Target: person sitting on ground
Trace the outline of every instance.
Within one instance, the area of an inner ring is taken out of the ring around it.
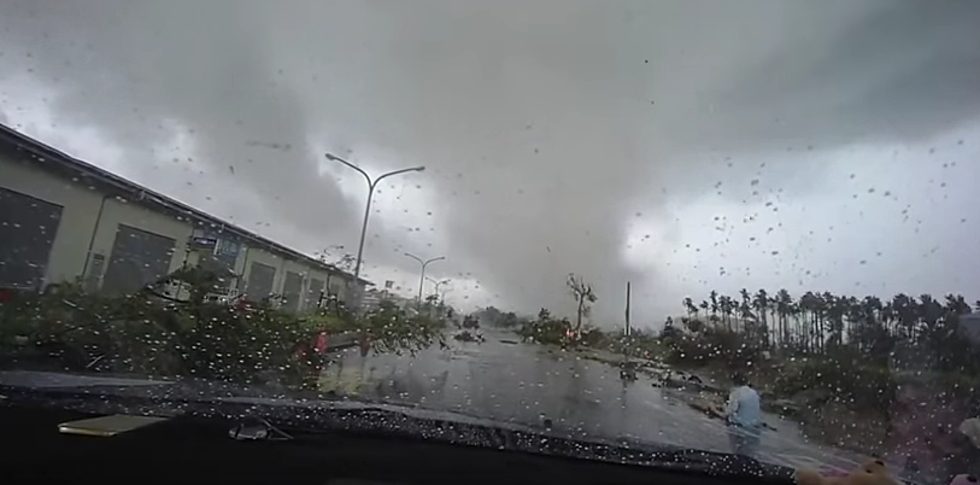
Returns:
[[[757,450],[760,441],[761,427],[761,414],[759,393],[751,387],[745,375],[737,372],[732,379],[735,386],[729,395],[724,414],[728,428],[729,440],[733,453],[741,455],[754,456]]]

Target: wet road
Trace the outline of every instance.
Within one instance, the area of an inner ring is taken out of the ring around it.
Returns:
[[[322,373],[319,385],[322,391],[334,391],[339,394],[459,413],[543,428],[548,419],[554,431],[576,437],[659,443],[717,451],[730,451],[724,423],[688,407],[679,391],[655,387],[651,379],[641,375],[636,382],[624,383],[619,376],[619,370],[609,364],[586,358],[580,353],[514,342],[518,338],[510,333],[491,329],[483,332],[488,341],[481,344],[453,342],[450,349],[431,348],[414,356],[376,355],[361,357],[357,348],[338,353]],[[796,424],[773,415],[765,415],[764,420],[779,431],[764,430],[758,458],[769,462],[795,467],[801,466],[852,469],[860,457],[809,442],[799,433]]]

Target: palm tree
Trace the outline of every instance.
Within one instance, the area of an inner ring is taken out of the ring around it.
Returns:
[[[839,344],[843,346],[843,341],[846,336],[849,340],[854,330],[854,320],[850,318],[850,307],[851,309],[853,299],[845,296],[839,296],[835,299],[834,306],[834,315],[839,323],[840,329],[840,335],[838,336]]]
[[[726,302],[724,296],[718,296],[718,304],[721,322],[727,327],[728,325],[726,314]]]
[[[825,292],[823,296],[823,300],[826,306],[826,315],[829,344],[832,344],[834,348],[839,348],[843,346],[844,320],[844,309],[843,298],[835,296],[829,292]]]
[[[748,301],[743,301],[739,306],[739,310],[740,318],[744,320],[750,320],[756,318],[752,310],[752,304]]]
[[[753,307],[757,312],[761,321],[761,334],[763,346],[767,348],[769,347],[769,335],[767,317],[767,313],[770,303],[770,299],[764,289],[759,289],[752,302]]]
[[[718,294],[716,291],[712,290],[709,295],[710,306],[711,310],[712,319],[715,320],[718,318],[716,316],[719,310],[718,298]]]
[[[946,302],[946,307],[949,312],[959,315],[969,313],[971,310],[970,306],[966,302],[962,295],[957,295],[949,294],[945,296]]]
[[[790,340],[788,329],[788,318],[791,313],[793,303],[793,299],[786,289],[780,289],[777,293],[775,298],[776,302],[776,308],[780,318],[781,339],[784,345],[788,344]]]
[[[877,355],[884,336],[883,337],[882,327],[880,321],[880,315],[882,308],[882,304],[879,298],[872,296],[866,296],[861,302],[861,307],[865,325],[866,335],[871,339],[868,343],[870,350],[875,350]]]
[[[831,324],[829,320],[830,316],[830,312],[834,297],[828,291],[821,294],[817,294],[818,300],[818,321],[815,329],[816,333],[815,338],[818,348],[821,353],[826,353]]]
[[[901,329],[906,340],[911,341],[915,324],[917,303],[914,299],[903,293],[899,293],[893,297],[891,304],[892,309],[895,313],[898,322],[897,324]]]
[[[732,299],[728,296],[724,295],[719,297],[719,305],[725,322],[728,330],[732,332],[732,322],[731,317],[734,307]]]
[[[687,311],[689,316],[696,315],[697,311],[697,307],[694,304],[692,298],[688,297],[685,297],[682,302],[682,303]]]
[[[940,303],[927,294],[922,294],[920,298],[919,314],[921,322],[921,326],[916,336],[919,343],[925,344],[927,348],[933,352],[934,361],[938,364],[942,361],[943,346],[947,336],[950,334],[950,329],[946,328],[944,315],[945,310]]]
[[[926,329],[934,329],[942,317],[943,310],[942,305],[937,302],[930,294],[922,294],[920,297],[920,302],[918,314],[922,326]]]
[[[836,337],[837,323],[833,320],[834,308],[836,298],[831,292],[824,292],[820,295],[821,309],[821,320],[818,329],[818,341],[821,347],[822,352],[826,353],[831,343],[836,343]]]
[[[964,364],[950,364],[949,355],[958,316],[973,310],[962,295],[948,294],[940,301],[925,293],[917,299],[901,293],[884,302],[873,294],[859,299],[853,296],[840,296],[827,292],[819,293],[808,291],[795,301],[786,289],[781,289],[771,296],[763,288],[751,295],[743,288],[735,298],[712,291],[709,298],[698,303],[687,297],[682,302],[689,314],[697,317],[702,310],[715,323],[723,323],[730,332],[740,332],[755,345],[765,348],[792,349],[808,353],[840,356],[839,350],[850,348],[884,363],[898,342],[907,347],[921,344],[937,367]],[[701,320],[691,320],[700,326]]]
[[[742,288],[739,293],[741,298],[741,302],[736,304],[739,315],[743,325],[743,331],[746,327],[747,321],[752,316],[751,311],[751,297],[746,288]]]
[[[854,296],[849,297],[845,297],[843,303],[843,308],[847,315],[847,317],[851,324],[851,332],[850,339],[857,343],[858,347],[861,348],[862,337],[865,333],[865,326],[866,320],[864,317],[864,309],[860,302]]]
[[[767,330],[773,347],[777,347],[779,345],[779,341],[781,337],[777,307],[778,301],[775,295],[770,297],[767,305],[769,312],[768,322],[769,322]]]
[[[882,306],[880,313],[881,322],[884,327],[891,335],[896,335],[897,333],[894,328],[894,322],[896,321],[897,313],[891,302],[885,302]]]
[[[804,295],[800,297],[799,304],[803,319],[801,337],[801,344],[804,350],[808,352],[812,349],[812,336],[811,331],[816,319],[815,315],[818,307],[816,294],[808,290]]]
[[[867,318],[869,323],[876,324],[881,321],[881,312],[883,308],[881,300],[875,296],[866,296],[864,299],[864,303],[867,310]]]

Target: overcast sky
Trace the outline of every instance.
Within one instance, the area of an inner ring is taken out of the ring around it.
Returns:
[[[380,283],[390,278],[408,294],[417,286],[418,265],[402,253],[448,257],[428,269],[433,277],[454,279],[448,299],[465,308],[488,304],[529,313],[546,306],[563,315],[574,310],[563,281],[570,271],[585,276],[596,288],[595,322],[608,327],[621,324],[625,282],[634,282],[634,322],[658,327],[667,313],[682,313],[681,298],[703,299],[711,289],[735,294],[742,287],[877,295],[961,292],[972,302],[980,297],[980,192],[974,190],[980,174],[980,2],[891,0],[749,1],[336,1],[326,2],[6,0],[0,4],[0,121],[67,152],[307,253],[340,244],[354,253],[367,190],[359,174],[324,158],[325,151],[341,155],[374,174],[421,163],[427,171],[386,179],[376,196],[366,245],[364,276]]]

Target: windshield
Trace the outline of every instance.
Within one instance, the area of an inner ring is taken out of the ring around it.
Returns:
[[[382,403],[629,447],[664,446],[747,455],[767,463],[832,472],[852,470],[868,456],[883,459],[891,473],[922,483],[941,483],[980,464],[980,267],[977,181],[980,177],[980,2],[819,1],[590,1],[240,2],[7,0],[0,7],[0,384],[30,390],[86,387],[181,386],[214,403],[233,395]]]

